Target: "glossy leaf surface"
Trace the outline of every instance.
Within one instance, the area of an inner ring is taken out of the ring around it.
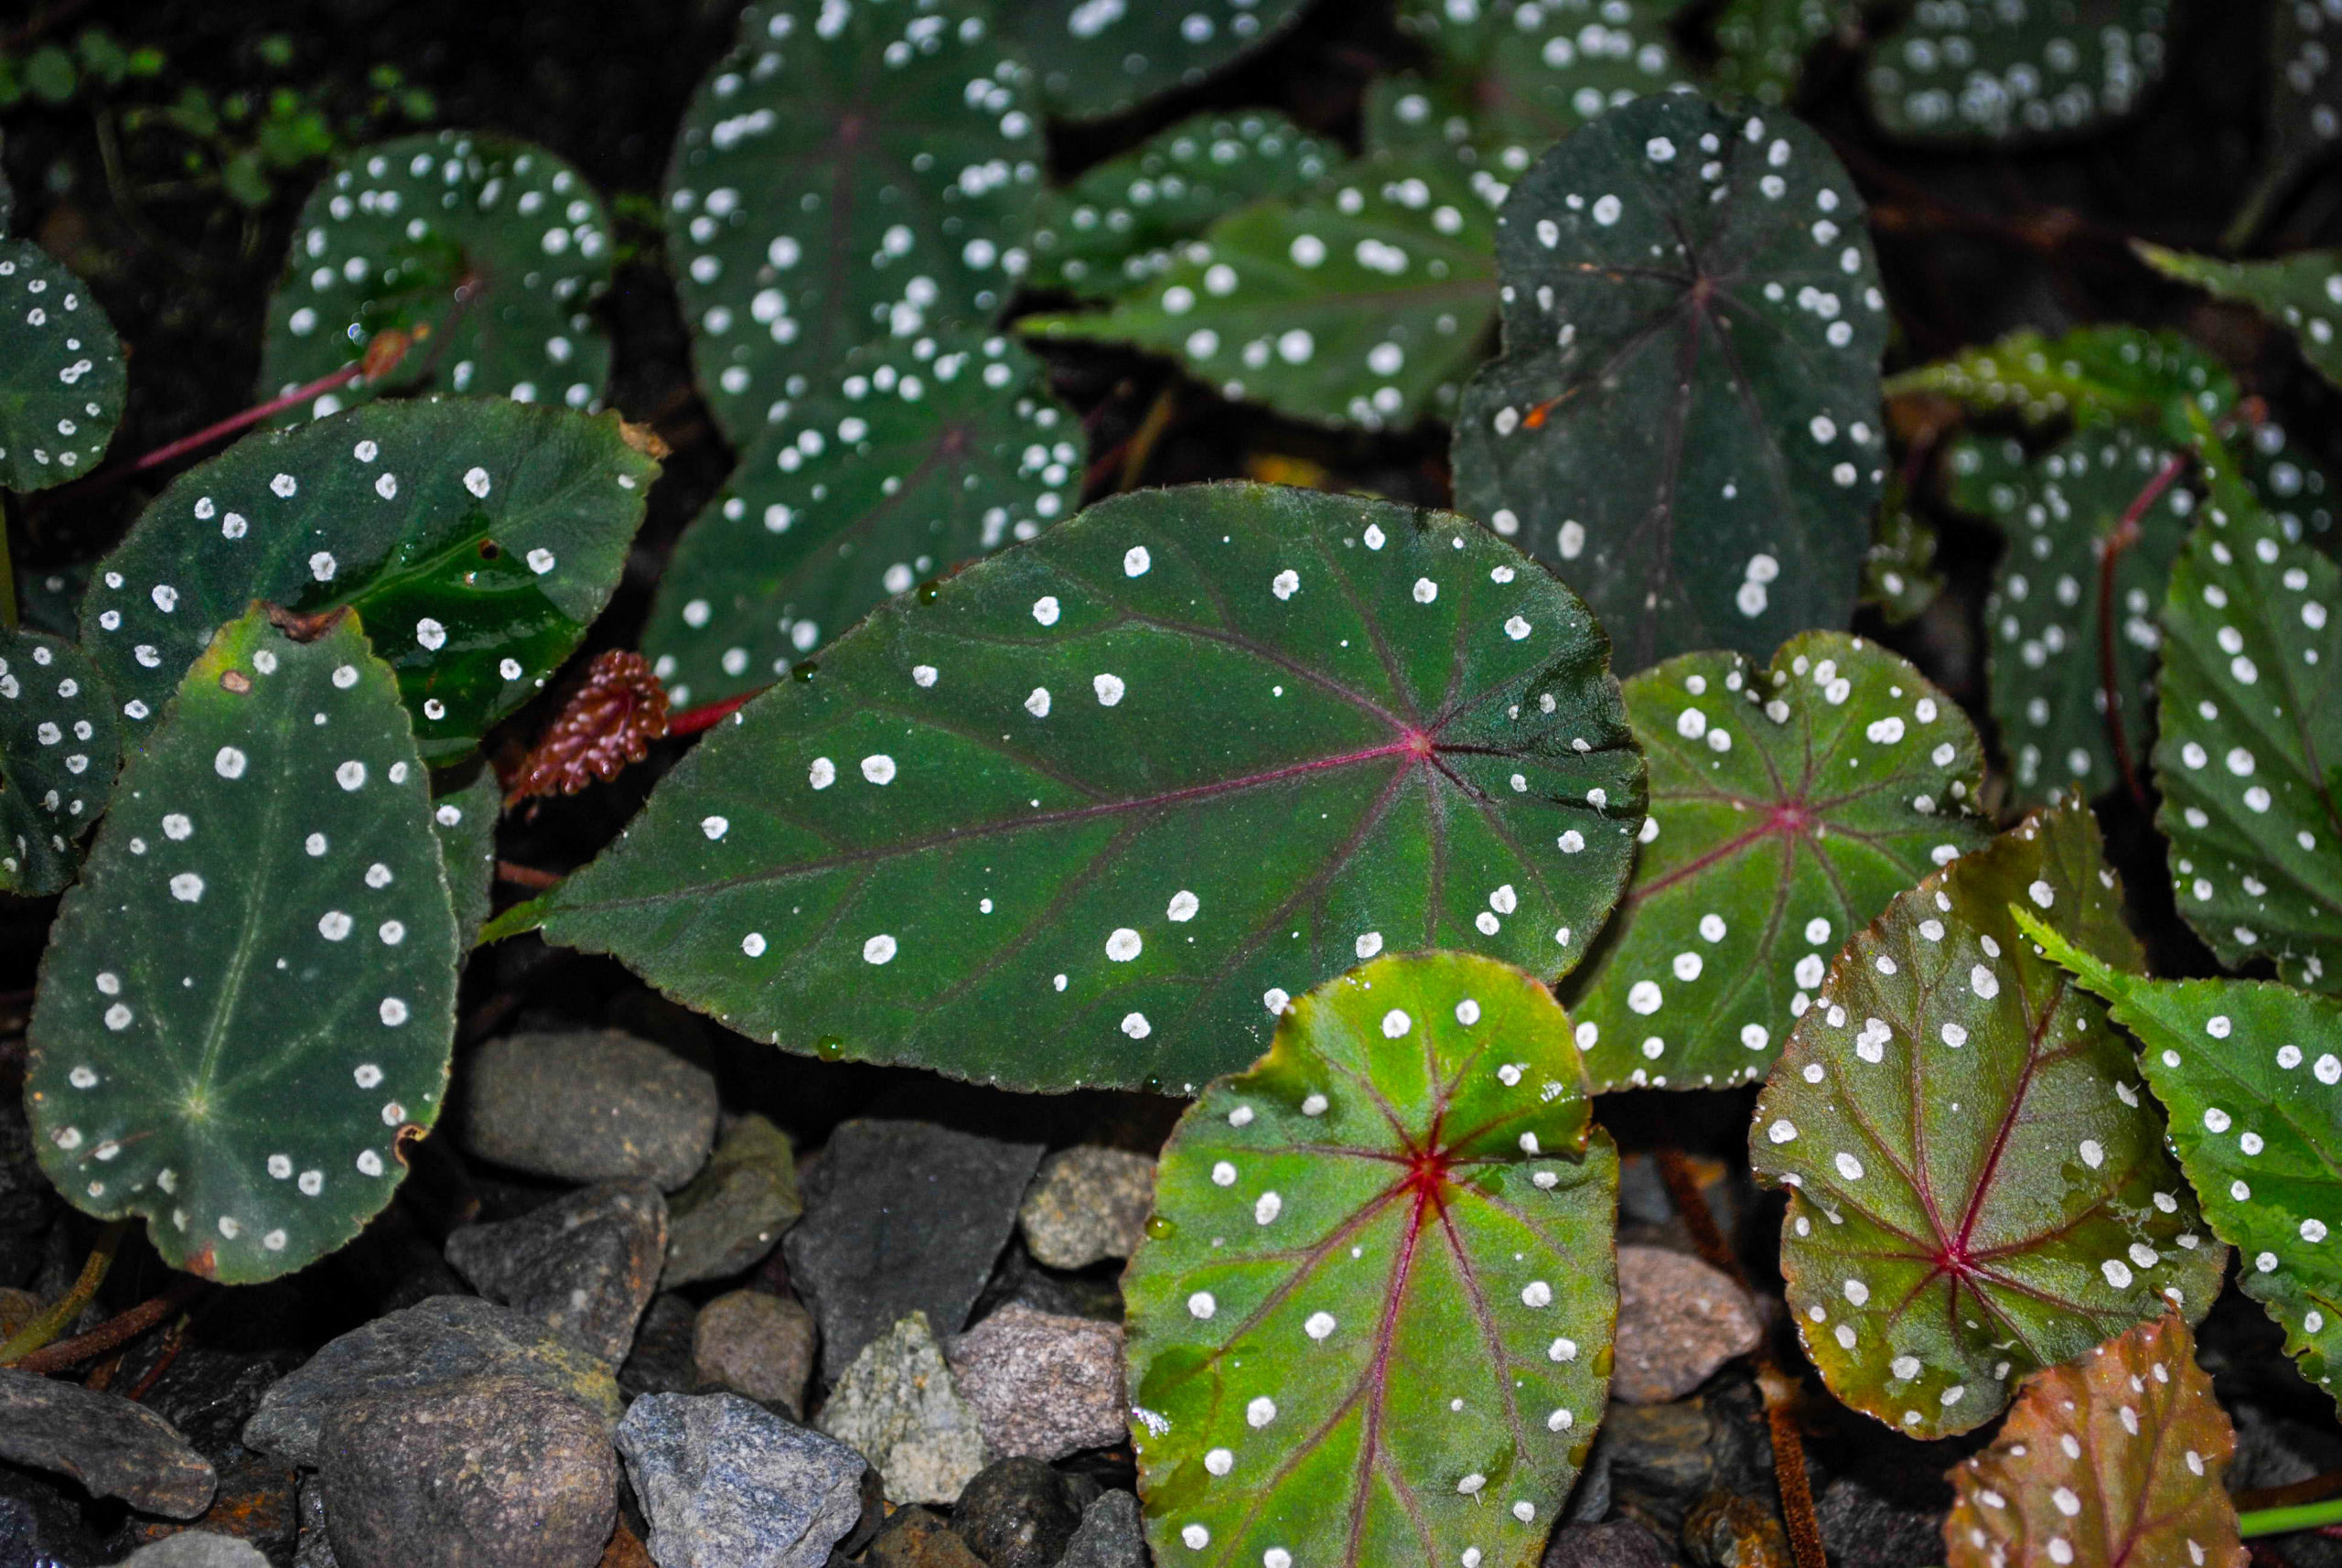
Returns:
[[[1301,15],[1304,0],[1187,0],[1176,5],[1118,0],[1004,0],[996,7],[1003,31],[1027,53],[1038,74],[1051,109],[1074,119],[1106,115],[1180,86],[1191,85],[1270,38]]]
[[[2075,134],[2131,112],[2165,70],[2169,9],[2164,0],[2035,0],[2031,5],[2004,7],[1952,3],[1923,5],[1875,46],[1865,81],[1870,106],[1883,128],[1900,137],[1928,141],[2025,141]]]
[[[432,1126],[440,1110],[454,1029],[457,937],[421,759],[390,671],[371,656],[354,618],[344,617],[311,643],[290,640],[258,608],[222,628],[123,776],[80,883],[66,897],[51,937],[31,1026],[27,1102],[44,1169],[67,1198],[92,1215],[146,1217],[152,1243],[170,1264],[231,1283],[265,1280],[298,1268],[345,1243],[389,1200],[405,1167],[399,1141]]]
[[[0,489],[35,491],[81,477],[95,469],[122,415],[126,381],[122,349],[112,325],[77,276],[36,244],[0,238]]]
[[[214,631],[259,596],[311,615],[346,605],[360,608],[376,651],[396,671],[427,761],[459,757],[489,725],[531,698],[572,650],[615,586],[659,466],[632,447],[617,415],[586,416],[483,399],[380,403],[287,433],[253,435],[183,475],[152,502],[123,542],[103,560],[82,601],[83,641],[122,702],[127,746],[143,746],[164,700]]]
[[[2070,805],[2035,813],[1984,851],[1961,858],[1901,897],[1842,950],[1758,1101],[1749,1143],[1756,1174],[1790,1190],[1780,1252],[1789,1301],[1807,1352],[1837,1398],[1918,1439],[1966,1432],[1999,1413],[2020,1379],[2161,1313],[2167,1298],[2198,1319],[2218,1292],[2226,1251],[2202,1235],[2193,1197],[2164,1149],[2162,1119],[2143,1095],[2131,1054],[2098,1002],[2023,938],[2008,908],[2013,902],[2044,912],[2081,946],[2122,967],[2141,961],[2087,808]]]
[[[679,708],[758,689],[887,598],[1071,513],[1079,501],[1085,456],[1080,426],[1049,397],[1040,365],[1006,338],[949,334],[902,344],[876,342],[855,352],[744,452],[738,469],[682,538],[661,581],[642,644]]]
[[[1182,1093],[1258,1056],[1284,1001],[1380,951],[1450,946],[1500,957],[1550,980],[1570,967],[1618,895],[1643,806],[1642,779],[1598,628],[1562,584],[1466,519],[1261,485],[1145,491],[1101,504],[918,595],[892,600],[701,745],[666,778],[625,841],[534,907],[550,940],[615,954],[671,995],[775,1043],[1033,1088],[1151,1083]]]
[[[2328,381],[2342,384],[2342,341],[2337,341],[2336,328],[2342,320],[2342,255],[2331,251],[2299,252],[2271,261],[2231,263],[2142,243],[2136,247],[2143,258],[2165,275],[2197,285],[2217,297],[2250,306],[2264,317],[2288,328],[2294,335],[2305,360]]]
[[[1948,397],[1973,412],[2013,414],[2036,430],[2068,418],[2080,425],[2112,419],[2135,421],[2160,427],[2165,440],[2185,440],[2189,425],[2174,406],[2195,399],[2205,413],[2221,413],[2235,402],[2234,383],[2217,360],[2174,332],[2154,332],[2130,326],[2083,327],[2051,339],[2030,328],[1898,374],[1886,382],[1890,395],[1929,392]]]
[[[1607,1136],[1594,1131],[1567,1018],[1533,977],[1481,958],[1443,953],[1378,960],[1295,1001],[1265,1058],[1247,1073],[1212,1084],[1186,1114],[1161,1158],[1155,1219],[1126,1274],[1133,1432],[1150,1538],[1159,1560],[1247,1568],[1263,1561],[1354,1565],[1472,1562],[1492,1568],[1534,1565],[1602,1418],[1617,1299],[1611,1245],[1617,1169]]]
[[[1468,140],[1485,151],[1502,177],[1514,178],[1551,145],[1632,98],[1682,85],[1690,79],[1667,27],[1681,0],[1632,0],[1602,7],[1531,0],[1490,0],[1459,6],[1445,0],[1402,0],[1398,25],[1428,48],[1434,101],[1463,113],[1468,124]]]
[[[1639,670],[1677,651],[1720,647],[1762,658],[1793,631],[1844,624],[1854,607],[1884,453],[1877,370],[1887,325],[1857,195],[1824,143],[1790,119],[1732,114],[1690,95],[1670,94],[1629,103],[1553,149],[1515,187],[1502,215],[1499,257],[1505,285],[1505,357],[1474,378],[1456,425],[1454,451],[1458,506],[1543,559],[1583,592],[1613,637],[1620,670]]]
[[[1980,742],[1957,705],[1893,653],[1842,633],[1810,633],[1789,640],[1767,669],[1728,653],[1683,654],[1624,682],[1629,721],[1649,768],[1650,818],[1619,913],[1566,992],[1595,1087],[1718,1087],[1765,1077],[1796,1021],[1808,1012],[1838,947],[1934,868],[1988,842],[1991,831],[1971,810],[1982,777]]]
[[[440,843],[452,904],[459,954],[468,951],[490,912],[495,863],[495,834],[501,809],[500,793],[493,769],[482,765],[469,783],[441,792],[433,801],[432,822]]]
[[[66,886],[80,861],[79,841],[106,809],[120,754],[117,723],[103,682],[81,650],[60,639],[20,629],[0,629],[0,891],[35,896],[56,892]]]

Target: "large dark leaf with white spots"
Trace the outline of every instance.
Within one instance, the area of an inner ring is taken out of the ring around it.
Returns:
[[[1458,505],[1552,565],[1585,595],[1613,637],[1620,670],[1637,671],[1677,651],[1722,647],[1762,658],[1793,631],[1842,626],[1854,608],[1884,455],[1877,370],[1887,325],[1858,196],[1823,141],[1789,118],[1732,114],[1692,96],[1668,93],[1617,110],[1548,153],[1514,189],[1501,218],[1505,356],[1474,379],[1456,425],[1454,450]]]
[[[2165,64],[2170,7],[2166,0],[2038,0],[2005,6],[1955,0],[1922,0],[1903,23],[1876,44],[1865,81],[1871,108],[1881,125],[1897,136],[1919,141],[2028,141],[2083,133],[2131,112],[2161,77]]]
[[[2048,928],[2028,919],[2025,929],[2111,1006],[2113,1016],[2141,1042],[2140,1064],[2171,1119],[2171,1139],[2211,1229],[2242,1255],[2240,1283],[2282,1327],[2305,1377],[2342,1401],[2334,1380],[2342,1370],[2342,1002],[2266,982],[2215,981],[2154,982],[2114,970],[2070,946]]]
[[[1999,1413],[2024,1376],[2064,1360],[2173,1305],[2199,1319],[2218,1291],[2226,1250],[2202,1234],[2194,1198],[2163,1146],[2164,1126],[2105,1008],[2023,937],[2009,909],[2021,901],[2109,962],[2135,967],[2140,949],[2122,921],[2120,890],[2086,807],[2071,804],[2036,813],[1984,851],[1962,857],[1897,898],[1842,951],[1758,1101],[1749,1145],[1758,1176],[1790,1189],[1780,1254],[1789,1301],[1806,1350],[1838,1399],[1922,1440],[1971,1430]]]
[[[1533,977],[1481,958],[1439,953],[1379,961],[1330,982],[1293,1004],[1267,1056],[1249,1072],[1214,1083],[1187,1113],[1162,1155],[1155,1219],[1126,1275],[1133,1433],[1149,1536],[1158,1561],[1225,1568],[1292,1563],[1359,1567],[1466,1562],[1489,1568],[1534,1565],[1602,1419],[1617,1300],[1611,1242],[1616,1199],[1616,1153],[1590,1122],[1583,1069],[1562,1010]]]
[[[2342,151],[2342,70],[2337,70],[2336,43],[2342,38],[2342,20],[2315,3],[2274,6],[2269,14],[2267,49],[2260,100],[2265,109],[2265,135],[2259,148],[2260,173],[2224,240],[2239,249],[2251,242],[2299,179]]]
[[[2342,384],[2342,340],[2337,340],[2337,325],[2342,322],[2342,255],[2331,251],[2302,252],[2267,262],[2232,263],[2143,243],[2136,247],[2143,259],[2164,274],[2201,287],[2217,297],[2246,305],[2266,317],[2288,328],[2295,336],[2304,359],[2328,381]]]
[[[664,991],[742,1031],[792,1048],[917,1065],[1026,1089],[1148,1084],[1182,1093],[1258,1056],[1286,998],[1382,951],[1448,946],[1496,956],[1549,980],[1570,968],[1618,896],[1644,804],[1642,779],[1600,631],[1575,596],[1533,563],[1463,518],[1296,489],[1224,484],[1144,492],[1101,504],[921,593],[892,600],[705,741],[665,779],[626,839],[541,902],[496,921],[491,935],[540,920],[550,940],[616,955]]]
[[[951,334],[906,343],[875,342],[856,351],[744,452],[738,469],[682,537],[661,582],[642,646],[679,708],[761,688],[885,599],[1069,514],[1078,502],[1086,455],[1080,424],[1049,397],[1039,364],[1005,337]]]
[[[589,308],[609,282],[613,262],[608,214],[585,177],[543,148],[505,136],[452,129],[353,149],[336,161],[302,211],[285,273],[270,302],[261,382],[272,395],[326,376],[360,357],[380,331],[428,329],[430,340],[386,380],[393,386],[415,381],[417,367],[432,367],[435,389],[597,408],[608,373],[609,348]],[[363,378],[311,403],[320,415],[373,395],[379,386]]]
[[[170,1264],[232,1283],[264,1280],[301,1267],[348,1241],[390,1198],[405,1167],[400,1141],[430,1128],[440,1111],[454,1028],[457,942],[424,769],[392,672],[371,655],[354,618],[343,616],[311,642],[293,641],[259,607],[221,628],[121,778],[114,803],[53,929],[31,1026],[27,1102],[42,1166],[68,1199],[92,1215],[146,1217],[152,1243]]]
[[[616,415],[584,415],[482,399],[379,403],[286,433],[253,435],[173,481],[100,566],[81,602],[83,641],[122,703],[127,746],[142,746],[167,695],[218,628],[259,596],[311,615],[346,605],[360,608],[376,652],[396,670],[426,761],[459,757],[487,727],[532,696],[570,653],[614,589],[659,465],[635,449]]]
[[[1863,7],[1847,0],[1729,0],[1714,23],[1718,57],[1714,67],[1716,81],[1774,109],[1790,102],[1802,79],[1804,62],[1822,39],[1835,33],[1855,36]]]
[[[1028,72],[981,8],[954,0],[771,0],[743,10],[737,45],[702,85],[685,117],[668,181],[667,237],[703,392],[727,433],[743,445],[805,389],[798,379],[829,375],[847,349],[873,337],[913,338],[939,327],[982,322],[1004,304],[1026,262],[1026,242],[1041,184],[1042,140]]]
[[[1649,768],[1649,813],[1627,896],[1589,964],[1572,977],[1566,993],[1595,1088],[1721,1086],[1764,1078],[1796,1021],[1808,1012],[1838,947],[1929,872],[1991,838],[1972,807],[1982,779],[1980,742],[1961,709],[1897,656],[1842,633],[1811,633],[1791,639],[1765,668],[1729,652],[1681,655],[1625,682],[1628,718]]]
[[[91,473],[104,452],[122,414],[126,381],[121,347],[111,324],[78,277],[37,245],[0,238],[0,489],[31,492]]]
[[[117,722],[103,682],[81,650],[58,639],[22,629],[0,629],[0,891],[36,895],[58,892],[70,880],[80,859],[79,840],[105,811],[120,754]]]
[[[1002,29],[1025,49],[1038,71],[1050,108],[1076,119],[1105,115],[1180,86],[1191,85],[1269,38],[1300,15],[1304,0],[1005,0],[995,7]]]

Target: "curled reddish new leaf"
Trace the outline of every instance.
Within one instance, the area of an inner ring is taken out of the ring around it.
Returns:
[[[553,793],[575,794],[596,781],[606,781],[648,755],[649,744],[667,732],[669,702],[663,687],[640,653],[613,650],[595,656],[585,682],[527,756],[507,789],[507,803]]]

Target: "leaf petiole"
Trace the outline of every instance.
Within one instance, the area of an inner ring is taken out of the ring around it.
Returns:
[[[2303,1531],[2342,1523],[2342,1497],[2311,1504],[2251,1511],[2239,1515],[2239,1535],[2245,1539]]]

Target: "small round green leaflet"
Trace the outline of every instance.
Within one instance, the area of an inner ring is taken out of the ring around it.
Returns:
[[[66,897],[44,959],[31,1032],[27,1101],[43,1168],[69,1201],[99,1217],[145,1216],[154,1246],[170,1264],[232,1283],[265,1280],[297,1269],[347,1242],[387,1203],[405,1167],[399,1143],[431,1127],[440,1111],[453,1036],[457,948],[424,768],[391,671],[372,657],[354,617],[340,616],[308,643],[288,639],[258,607],[224,628],[191,670],[145,746],[129,759],[80,884]]]
[[[2303,251],[2267,262],[2230,263],[2141,242],[2133,247],[2152,267],[2167,276],[2199,286],[2216,297],[2248,305],[2266,318],[2287,327],[2296,337],[2304,360],[2328,381],[2342,386],[2342,341],[2337,341],[2336,328],[2342,320],[2342,255],[2331,251]]]
[[[2280,1325],[2305,1378],[2342,1402],[2342,1262],[2327,1238],[2342,1230],[2342,1003],[2262,981],[2155,982],[2110,969],[2036,920],[2024,918],[2025,931],[2111,1005],[2112,1016],[2140,1041],[2142,1070],[2170,1116],[2172,1143],[2214,1232],[2242,1255],[2239,1283]]]
[[[1161,1158],[1155,1218],[1125,1275],[1133,1434],[1149,1536],[1158,1561],[1219,1568],[1300,1563],[1379,1568],[1403,1563],[1528,1568],[1538,1560],[1604,1412],[1617,1299],[1612,1249],[1617,1165],[1608,1137],[1594,1128],[1567,1018],[1533,977],[1477,956],[1437,953],[1378,960],[1294,1002],[1267,1056],[1248,1072],[1213,1083],[1184,1116]]]
[[[0,891],[26,895],[56,893],[69,883],[80,860],[78,840],[106,810],[120,754],[116,720],[104,684],[84,653],[64,640],[20,629],[0,629]]]
[[[450,130],[355,148],[338,160],[304,208],[283,277],[270,302],[261,384],[269,394],[285,392],[328,375],[361,357],[377,333],[427,328],[434,336],[391,381],[412,381],[416,365],[434,365],[445,390],[597,409],[607,378],[610,349],[587,306],[609,284],[613,263],[609,218],[590,184],[562,160],[529,143],[478,132]],[[308,411],[321,416],[375,395],[381,384],[363,379],[312,400]]]
[[[1457,420],[1453,450],[1458,505],[1562,572],[1585,596],[1612,635],[1619,669],[1633,671],[1681,650],[1723,647],[1761,658],[1795,630],[1846,623],[1854,607],[1884,456],[1877,369],[1887,326],[1857,194],[1823,141],[1790,118],[1735,115],[1689,94],[1661,94],[1615,111],[1545,155],[1506,201],[1499,242],[1506,354],[1473,379]]]
[[[2132,111],[2164,72],[2169,10],[2165,0],[2039,0],[2009,7],[1928,0],[1875,46],[1865,82],[1870,107],[1881,126],[1895,135],[1918,141],[1989,142],[2033,140],[2083,132]]]
[[[1932,869],[1986,843],[1992,833],[1970,808],[1982,783],[1981,745],[1961,710],[1897,656],[1842,633],[1810,633],[1789,640],[1766,670],[1731,653],[1683,654],[1625,682],[1628,718],[1649,769],[1650,815],[1621,909],[1564,992],[1595,1089],[1721,1087],[1764,1078],[1795,1022],[1808,1012],[1837,948]]]
[[[143,746],[163,701],[219,626],[235,618],[256,596],[311,615],[350,605],[365,617],[376,651],[396,670],[426,760],[439,765],[463,756],[489,726],[533,695],[573,650],[616,586],[659,465],[634,448],[616,414],[585,415],[484,398],[377,403],[285,433],[255,435],[181,476],[153,502],[93,576],[81,602],[82,641],[122,703],[127,746]]]
[[[792,402],[787,421],[769,426],[743,455],[738,470],[682,538],[661,581],[642,645],[678,708],[760,689],[886,598],[1012,541],[1026,539],[1078,505],[1084,464],[1080,426],[1048,396],[1041,366],[1005,337],[950,334],[866,345],[848,356],[820,393]]]
[[[126,381],[122,350],[112,326],[79,278],[38,246],[0,237],[0,489],[33,492],[91,472],[105,450],[122,414]]]
[[[2140,960],[2087,807],[2072,804],[2035,813],[1984,851],[1964,856],[1898,897],[1842,951],[1759,1099],[1749,1141],[1756,1174],[1790,1190],[1780,1252],[1788,1299],[1805,1348],[1835,1397],[1917,1439],[1968,1432],[1998,1414],[2021,1377],[2067,1359],[2173,1304],[2197,1320],[2218,1293],[2227,1251],[2204,1240],[2193,1197],[2164,1149],[2162,1119],[2143,1098],[2132,1056],[2099,1004],[2025,940],[2008,910],[2013,902],[2041,912],[2090,950],[2127,966]]]
[[[1146,0],[1004,0],[997,8],[1000,27],[1033,60],[1052,109],[1073,118],[1101,117],[1180,86],[1192,85],[1274,35],[1301,14],[1304,0],[1177,0],[1173,5]]]
[[[1402,0],[1397,19],[1401,28],[1422,41],[1430,53],[1434,97],[1466,114],[1471,142],[1488,152],[1508,179],[1527,169],[1539,153],[1606,111],[1639,96],[1685,85],[1689,76],[1669,34],[1668,20],[1681,0],[1630,0],[1604,6],[1595,21],[1591,8],[1529,0],[1495,0],[1458,6],[1446,0]]]
[[[1105,502],[918,594],[893,599],[706,739],[666,777],[623,841],[546,897],[490,924],[492,937],[541,922],[550,940],[614,954],[663,991],[744,1032],[800,1050],[919,1066],[1022,1089],[1145,1084],[1180,1094],[1259,1054],[1285,1000],[1377,953],[1438,947],[1484,951],[1550,980],[1570,968],[1618,896],[1643,809],[1643,781],[1598,627],[1562,583],[1465,518],[1299,489],[1229,483],[1141,492]]]
[[[666,202],[669,242],[703,393],[736,444],[745,445],[803,388],[797,377],[827,377],[848,349],[876,336],[910,338],[933,328],[982,321],[1005,302],[1028,258],[1025,247],[1040,187],[1043,146],[1027,71],[981,11],[958,0],[774,0],[742,12],[738,44],[695,94],[677,144]]]

